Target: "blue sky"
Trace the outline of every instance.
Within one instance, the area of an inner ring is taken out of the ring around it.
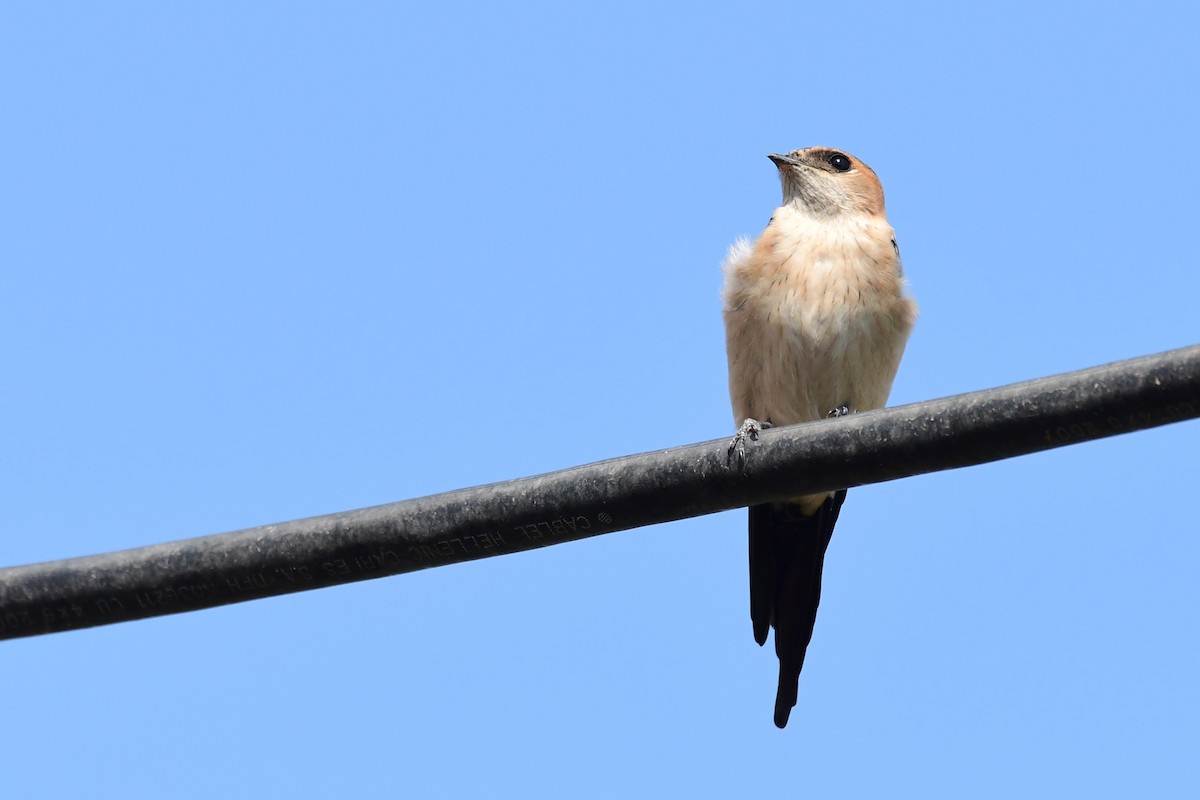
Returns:
[[[940,7],[890,4],[566,7],[212,2],[200,4],[6,4],[0,11],[0,370],[1,565],[100,552],[382,503],[730,434],[717,267],[731,240],[760,231],[780,197],[769,153],[822,143],[850,151],[879,172],[921,314],[891,399],[909,403],[1197,343],[1196,13],[1180,4]],[[821,613],[789,728],[771,725],[776,659],[753,644],[747,606],[743,510],[480,562],[178,616],[1,643],[0,758],[7,795],[22,796],[545,796],[1089,797],[1178,796],[1195,788],[1200,730],[1196,422],[1014,460],[851,491],[829,554]]]

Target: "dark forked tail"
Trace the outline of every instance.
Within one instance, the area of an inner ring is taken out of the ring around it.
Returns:
[[[749,507],[749,542],[751,613],[755,640],[761,645],[765,644],[770,626],[775,627],[775,644],[780,666],[774,721],[780,729],[786,726],[791,710],[797,702],[798,682],[813,629],[820,597],[823,560],[847,491],[841,490],[826,500],[813,516],[804,516],[797,505],[776,503]]]

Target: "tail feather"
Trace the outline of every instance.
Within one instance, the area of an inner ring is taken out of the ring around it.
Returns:
[[[811,516],[803,516],[796,505],[770,504],[750,507],[750,560],[751,614],[755,639],[761,645],[765,643],[769,627],[775,627],[775,649],[780,662],[780,668],[774,720],[777,726],[783,729],[797,700],[798,682],[812,634],[820,598],[823,562],[846,492],[842,489],[831,497]]]

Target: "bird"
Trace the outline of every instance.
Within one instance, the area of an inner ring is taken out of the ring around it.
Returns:
[[[731,405],[737,432],[729,446],[744,461],[746,446],[763,428],[809,422],[885,406],[919,308],[908,292],[894,231],[886,218],[882,185],[874,171],[853,155],[832,148],[812,147],[768,156],[778,169],[784,199],[757,240],[737,239],[724,259],[722,300]],[[750,607],[754,639],[762,647],[772,626],[780,666],[773,722],[783,729],[797,701],[799,677],[812,636],[820,595],[824,558],[847,491],[804,495],[749,508]]]

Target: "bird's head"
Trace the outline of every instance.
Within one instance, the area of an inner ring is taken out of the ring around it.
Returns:
[[[778,168],[782,184],[784,204],[796,203],[815,216],[830,216],[849,213],[853,214],[884,215],[884,199],[882,187],[874,171],[860,160],[842,151],[823,147],[794,150],[787,154],[772,154],[768,156]]]

